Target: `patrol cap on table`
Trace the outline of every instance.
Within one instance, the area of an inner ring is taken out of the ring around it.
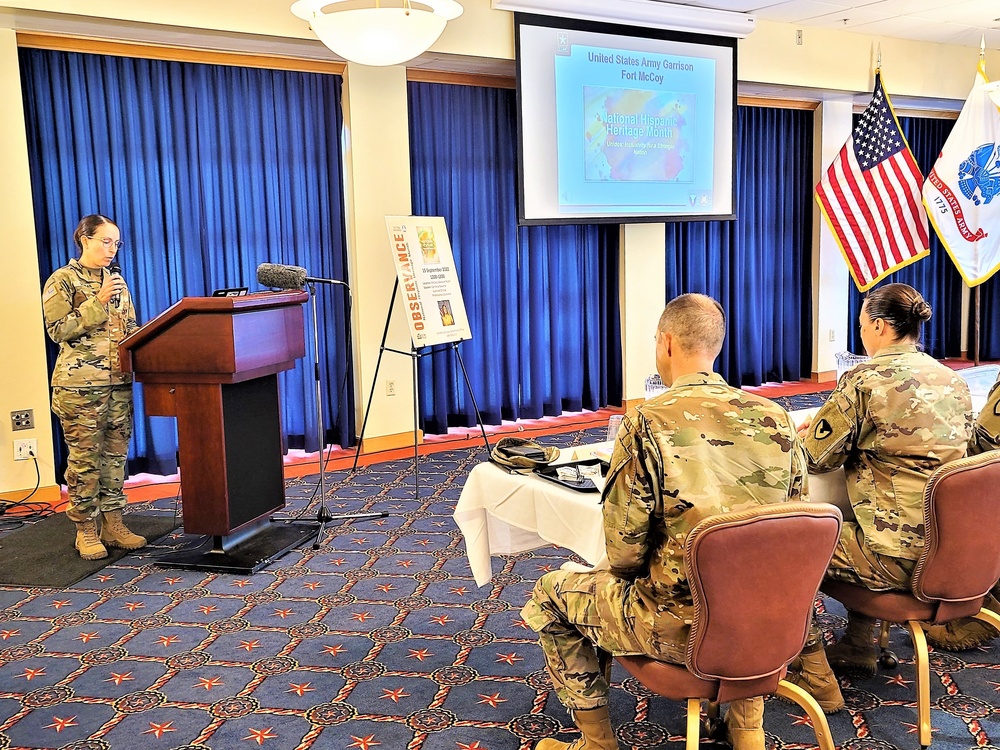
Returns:
[[[492,449],[490,458],[493,462],[510,469],[531,469],[548,465],[559,456],[559,449],[554,447],[545,447],[531,439],[515,437],[504,437],[499,440]]]

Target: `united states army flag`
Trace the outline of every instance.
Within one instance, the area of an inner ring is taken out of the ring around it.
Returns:
[[[923,186],[923,200],[934,229],[968,285],[974,287],[984,282],[1000,268],[1000,110],[995,102],[1000,99],[996,84],[989,84],[984,67],[980,62],[975,84],[935,164]]]

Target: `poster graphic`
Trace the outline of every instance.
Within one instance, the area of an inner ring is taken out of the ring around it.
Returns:
[[[386,216],[386,224],[405,314],[410,331],[413,346],[418,348],[467,340],[472,338],[446,227],[443,217]]]

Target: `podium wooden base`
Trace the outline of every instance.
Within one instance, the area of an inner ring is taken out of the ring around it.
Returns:
[[[203,537],[179,550],[159,556],[155,564],[171,568],[251,575],[280,557],[317,536],[320,528],[316,525],[272,524],[265,521],[264,525],[248,536],[233,540],[227,537]]]

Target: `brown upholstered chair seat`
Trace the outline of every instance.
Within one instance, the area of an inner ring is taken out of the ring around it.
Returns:
[[[684,560],[695,608],[684,666],[640,656],[615,657],[646,688],[669,699],[687,701],[687,749],[698,750],[701,701],[709,701],[709,716],[717,716],[718,703],[776,693],[801,705],[811,719],[821,750],[835,750],[826,717],[813,697],[783,679],[789,662],[800,652],[807,637],[817,590],[829,564],[840,533],[841,515],[835,506],[819,503],[786,503],[752,508],[705,519],[690,532],[685,543]]]
[[[913,644],[915,656],[919,743],[924,749],[931,744],[929,655],[923,625],[944,624],[961,617],[974,617],[1000,628],[1000,615],[982,607],[986,596],[1000,577],[1000,450],[977,455],[943,465],[929,477],[924,493],[923,519],[925,532],[924,547],[914,571],[910,592],[878,592],[859,586],[831,580],[824,580],[820,590],[844,604],[847,609],[882,621],[880,647],[887,647],[889,623],[905,623]],[[886,651],[880,661],[891,666],[899,662]]]

